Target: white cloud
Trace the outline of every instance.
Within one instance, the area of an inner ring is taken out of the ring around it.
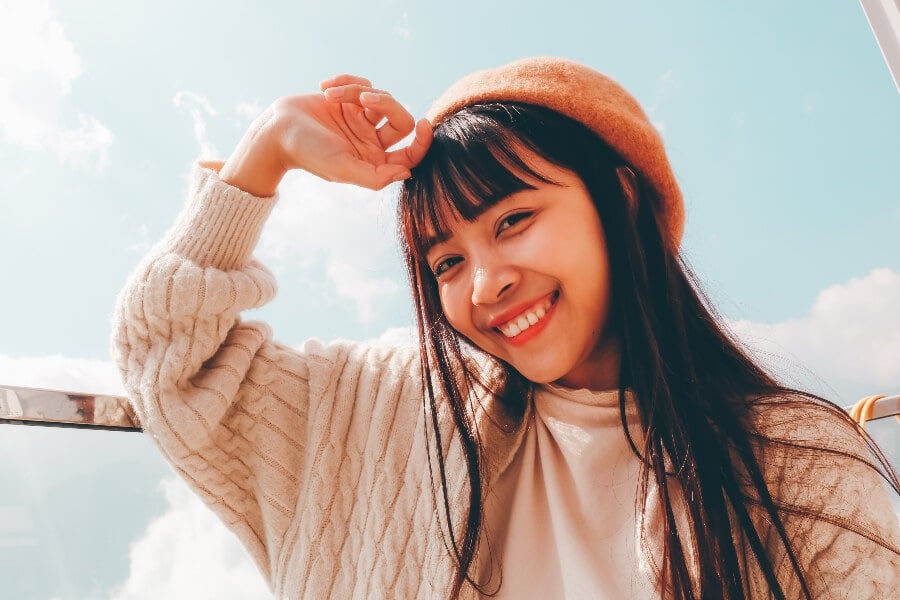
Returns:
[[[63,164],[98,173],[105,169],[113,135],[99,120],[68,105],[67,99],[74,80],[83,72],[82,62],[71,42],[67,39],[61,22],[46,0],[14,0],[0,3],[0,139],[8,143],[49,152]],[[68,123],[73,115],[78,124],[74,128]]]
[[[403,286],[385,268],[398,256],[392,204],[387,197],[388,192],[376,192],[349,185],[329,183],[305,172],[295,171],[287,176],[280,186],[281,199],[266,224],[257,253],[263,260],[276,266],[290,264],[305,268],[324,263],[326,276],[338,295],[351,301],[361,322],[367,324],[377,317],[379,307],[390,303]]]
[[[359,318],[363,323],[370,323],[376,314],[378,305],[382,305],[390,300],[400,288],[397,282],[387,277],[374,277],[361,269],[353,262],[346,262],[334,257],[329,260],[327,267],[327,276],[334,285],[338,295],[351,300],[356,307]]]
[[[658,94],[661,98],[667,96],[671,91],[680,87],[680,82],[676,77],[673,69],[669,69],[660,75],[658,86]]]
[[[79,128],[55,132],[51,138],[51,145],[61,163],[68,164],[80,169],[98,172],[104,171],[108,163],[108,149],[113,143],[113,134],[94,117],[78,114]]]
[[[656,118],[659,106],[664,103],[672,91],[680,88],[680,80],[678,80],[673,69],[669,69],[659,76],[656,94],[654,101],[646,105],[645,109],[653,125],[657,130],[661,134],[665,133],[666,127],[664,119]]]
[[[0,354],[0,385],[38,388],[109,395],[125,395],[118,371],[111,361],[73,358],[60,355],[17,357]]]
[[[176,93],[172,100],[175,107],[189,114],[192,120],[194,137],[200,148],[199,160],[206,160],[216,159],[221,156],[213,143],[209,139],[206,121],[207,117],[213,117],[218,114],[205,96],[187,90],[183,90]]]
[[[398,327],[386,329],[377,339],[379,343],[397,346],[418,346],[418,335],[417,328],[413,326],[408,327]]]
[[[260,115],[263,109],[257,100],[250,101],[239,102],[235,108],[235,113],[247,122],[253,121],[256,117]]]
[[[130,568],[126,581],[110,592],[110,600],[204,599],[231,600],[273,598],[259,571],[237,539],[203,503],[193,494],[181,479],[172,477],[161,480],[160,486],[167,503],[167,510],[163,515],[150,523],[142,537],[132,544],[130,552]]]
[[[900,388],[900,273],[881,267],[862,277],[826,288],[818,296],[807,315],[775,324],[754,323],[743,319],[730,324],[736,334],[759,353],[763,361],[779,372],[795,369],[794,360],[808,367],[816,374],[844,390],[851,390],[856,395],[880,393],[896,393]],[[858,398],[843,398],[852,402]]]
[[[404,12],[401,16],[400,20],[393,26],[393,33],[405,40],[411,40],[412,34],[409,23],[408,14]]]
[[[145,224],[140,224],[139,229],[140,241],[134,243],[128,246],[127,250],[142,256],[146,254],[153,247],[153,242],[150,238],[149,233],[149,227]]]

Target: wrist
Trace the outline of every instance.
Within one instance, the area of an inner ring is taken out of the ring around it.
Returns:
[[[258,197],[268,197],[274,195],[278,185],[286,172],[281,156],[279,137],[273,126],[273,113],[270,108],[254,121],[233,153],[220,170],[220,179],[226,183]]]

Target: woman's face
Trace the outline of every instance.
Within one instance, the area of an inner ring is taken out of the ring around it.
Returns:
[[[610,298],[607,253],[600,220],[588,191],[578,176],[528,153],[524,158],[554,184],[525,179],[537,189],[518,191],[495,204],[473,222],[452,219],[451,237],[432,246],[427,254],[428,263],[436,277],[442,307],[450,325],[478,347],[512,366],[525,377],[536,383],[558,382],[564,386],[606,390],[617,386],[618,346],[605,336]]]

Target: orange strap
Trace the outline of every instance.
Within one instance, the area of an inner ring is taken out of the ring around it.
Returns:
[[[870,419],[875,403],[882,398],[888,397],[882,394],[883,395],[875,395],[866,397],[857,402],[850,411],[850,416],[859,424],[861,428],[865,429],[865,423]],[[897,420],[900,421],[900,415],[897,415]]]

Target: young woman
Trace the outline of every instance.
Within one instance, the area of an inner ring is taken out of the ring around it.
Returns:
[[[199,165],[188,204],[172,229],[135,271],[118,300],[114,337],[117,360],[141,421],[169,461],[245,544],[278,598],[439,598],[488,596],[511,598],[893,598],[900,587],[900,529],[887,490],[900,491],[897,475],[875,446],[839,408],[814,396],[783,387],[750,359],[725,331],[677,253],[684,223],[681,197],[658,134],[634,99],[615,83],[583,64],[540,57],[473,74],[451,87],[419,123],[393,98],[361,78],[341,75],[323,83],[321,93],[279,99],[257,120],[227,163]],[[375,189],[403,179],[398,216],[420,332],[418,347],[311,341],[296,350],[277,344],[264,323],[241,321],[240,311],[266,303],[275,293],[274,277],[251,256],[282,176],[291,168]],[[388,149],[415,130],[413,143],[399,151]]]

